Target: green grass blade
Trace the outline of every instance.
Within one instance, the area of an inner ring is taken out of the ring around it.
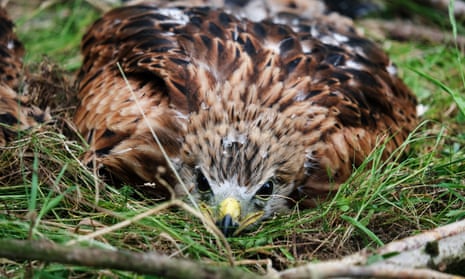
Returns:
[[[368,236],[369,238],[380,246],[384,245],[384,243],[370,230],[367,227],[357,220],[349,216],[345,215],[341,215],[341,219],[345,220]]]
[[[452,27],[452,31],[454,39],[456,44],[457,54],[457,58],[458,66],[460,70],[460,73],[463,85],[465,86],[465,73],[462,62],[461,52],[458,46],[457,41],[457,23],[454,14],[455,1],[451,0],[449,3],[449,10],[448,8],[449,14],[449,19]],[[463,106],[461,110],[463,114]]]
[[[457,26],[454,14],[454,7],[455,2],[454,0],[450,0],[449,3],[448,10],[449,14],[449,18],[452,28],[453,36],[456,41],[457,38]]]
[[[74,191],[76,187],[72,186],[74,187],[67,188],[65,192],[53,198],[50,197],[53,195],[53,192],[51,191],[44,201],[44,204],[41,209],[38,215],[37,220],[41,220],[43,216],[58,205],[68,193]]]
[[[36,210],[37,206],[37,199],[39,188],[39,174],[38,176],[39,170],[39,166],[38,153],[34,151],[33,165],[32,170],[31,187],[28,208],[29,212],[32,212]]]
[[[457,105],[462,114],[465,116],[465,98],[458,93],[447,86],[444,83],[428,74],[428,73],[422,71],[418,69],[411,68],[412,71],[431,82],[438,87],[447,93],[452,96],[453,99]],[[462,70],[462,74],[463,76],[463,72]]]

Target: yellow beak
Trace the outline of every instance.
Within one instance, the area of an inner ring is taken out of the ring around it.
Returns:
[[[234,233],[237,228],[239,224],[239,218],[241,214],[240,202],[236,198],[228,197],[221,202],[219,206],[219,219],[216,224],[221,230],[225,236],[230,236]]]
[[[244,220],[240,220],[241,216],[241,208],[240,203],[236,198],[228,197],[220,203],[219,208],[218,221],[217,219],[216,225],[218,226],[225,236],[233,236],[237,235],[246,228],[260,219],[263,215],[265,211],[259,211],[249,214],[242,219]]]
[[[222,219],[227,215],[229,215],[233,220],[237,221],[239,218],[241,211],[240,204],[238,200],[234,198],[230,197],[228,197],[221,202],[219,208],[219,218]]]

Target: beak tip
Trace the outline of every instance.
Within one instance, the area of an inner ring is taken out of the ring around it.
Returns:
[[[238,227],[238,225],[234,223],[233,219],[231,215],[227,214],[221,220],[217,222],[217,225],[218,227],[225,236],[228,237],[232,236]]]

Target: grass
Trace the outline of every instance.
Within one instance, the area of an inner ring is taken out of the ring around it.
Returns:
[[[387,162],[381,161],[382,144],[341,188],[335,196],[314,209],[303,211],[295,210],[287,215],[269,220],[252,232],[228,239],[234,259],[243,269],[264,273],[269,258],[275,268],[282,269],[310,261],[333,258],[352,253],[364,247],[377,247],[385,243],[461,219],[465,216],[465,162],[464,99],[465,88],[463,63],[465,55],[453,47],[441,45],[424,45],[414,42],[398,42],[387,40],[380,43],[400,68],[405,81],[418,97],[420,103],[428,107],[418,128],[398,151],[391,155],[394,160]],[[0,157],[0,238],[49,239],[63,244],[78,239],[85,235],[139,216],[157,206],[149,201],[133,198],[135,190],[129,187],[116,189],[95,178],[92,172],[80,164],[78,159],[85,149],[85,144],[64,121],[72,109],[63,109],[59,103],[51,108],[60,117],[56,123],[27,134],[2,150]],[[81,245],[112,247],[137,251],[155,250],[177,257],[182,257],[214,264],[227,264],[228,248],[207,231],[200,221],[181,208],[163,210],[122,227],[99,235],[94,239],[80,241]],[[59,72],[67,81],[71,80],[80,62],[78,51],[80,38],[88,25],[99,16],[99,11],[84,1],[52,1],[43,8],[18,4],[12,8],[17,9],[17,31],[27,50],[25,62],[32,71],[40,69],[46,55],[64,71]],[[3,260],[0,265],[0,277],[15,278],[32,276],[36,278],[75,278],[80,277],[131,278],[146,278],[132,273],[113,270],[95,270],[90,268],[38,262],[27,263]],[[445,27],[444,32],[452,30],[451,24],[435,16],[430,21]],[[421,16],[435,14],[421,6]],[[463,23],[453,22],[454,29],[463,30]],[[409,4],[408,9],[416,10],[417,6]],[[62,92],[74,92],[71,87]],[[96,202],[96,192],[100,195]]]

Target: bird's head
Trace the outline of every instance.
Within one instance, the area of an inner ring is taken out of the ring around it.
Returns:
[[[289,196],[304,173],[305,149],[302,134],[296,131],[294,123],[299,121],[285,117],[273,108],[263,108],[258,105],[250,104],[244,107],[237,103],[226,105],[214,105],[191,116],[188,125],[188,131],[184,139],[179,172],[188,189],[205,214],[213,219],[226,236],[235,235],[254,224],[285,210],[289,201]]]

